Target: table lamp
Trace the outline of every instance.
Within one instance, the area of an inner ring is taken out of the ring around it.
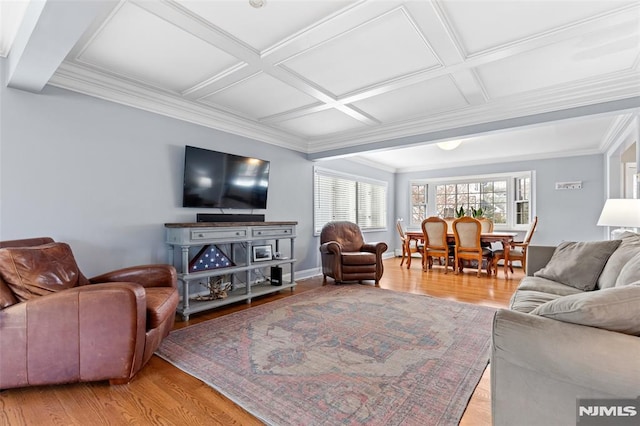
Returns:
[[[620,239],[623,233],[628,231],[635,232],[637,230],[628,228],[640,228],[640,199],[608,199],[605,203],[599,219],[597,223],[598,226],[603,226],[620,227],[611,232],[611,239]]]

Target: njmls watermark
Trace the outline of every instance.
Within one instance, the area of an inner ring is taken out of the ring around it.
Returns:
[[[577,426],[636,426],[640,424],[640,397],[633,399],[577,399],[577,412],[576,414]]]

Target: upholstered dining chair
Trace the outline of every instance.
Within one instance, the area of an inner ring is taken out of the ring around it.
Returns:
[[[446,221],[438,217],[430,217],[422,221],[421,225],[422,229],[424,242],[423,255],[423,270],[432,269],[434,257],[445,258],[445,274],[448,273],[449,264],[449,259],[454,253],[452,247],[448,245],[447,238],[448,225]],[[452,265],[454,269],[456,265]]]
[[[492,233],[494,229],[494,223],[491,219],[483,217],[482,218],[478,218],[481,224],[481,232],[484,233]],[[480,246],[491,249],[492,246],[490,242],[482,242]]]
[[[455,247],[454,252],[455,256],[455,269],[456,273],[463,270],[463,260],[476,260],[478,265],[477,276],[481,275],[483,260],[486,260],[486,269],[487,275],[491,275],[492,265],[492,250],[481,246],[481,223],[476,219],[469,217],[463,217],[453,221],[453,228],[455,240]]]
[[[539,217],[535,216],[522,242],[512,242],[510,245],[508,265],[513,274],[513,261],[520,261],[523,271],[526,275],[526,261],[527,249],[537,226],[538,218]],[[504,249],[493,250],[493,268],[497,275],[498,261],[505,260]]]
[[[453,232],[453,222],[457,219],[453,217],[446,217],[442,219],[447,223],[447,233],[452,234]]]
[[[478,218],[481,224],[481,232],[484,233],[492,233],[494,230],[494,223],[491,219],[482,217],[484,218]]]
[[[407,268],[410,268],[411,260],[411,255],[414,253],[419,253],[422,257],[423,243],[414,240],[412,244],[412,239],[408,238],[404,227],[402,223],[403,219],[399,218],[396,222],[396,228],[400,237],[401,241],[402,249],[402,256],[400,265],[401,267],[406,259],[407,261]]]
[[[323,275],[323,283],[326,283],[327,276],[333,278],[336,282],[374,280],[377,287],[383,274],[382,254],[389,248],[385,242],[366,243],[360,228],[357,224],[346,221],[334,221],[326,223],[320,233],[320,247]]]

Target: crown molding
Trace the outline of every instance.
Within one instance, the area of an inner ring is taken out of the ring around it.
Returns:
[[[459,110],[443,112],[423,120],[398,122],[388,125],[375,125],[362,130],[338,133],[324,138],[309,139],[272,127],[278,121],[257,122],[229,111],[182,98],[178,94],[162,91],[139,82],[111,75],[78,63],[64,62],[48,83],[54,86],[216,129],[307,154],[318,154],[325,153],[329,156],[339,155],[330,153],[336,150],[370,150],[369,144],[385,142],[390,146],[402,138],[410,138],[413,144],[434,140],[439,134],[471,126],[480,126],[487,123],[567,110],[640,96],[640,87],[635,70],[629,70],[612,74],[604,78],[588,79],[567,86],[547,88],[521,95],[491,100],[483,105],[472,105]],[[304,115],[304,107],[297,114]],[[552,121],[554,117],[547,117],[545,121]],[[556,119],[567,118],[560,115]]]
[[[556,152],[552,153],[536,154],[518,155],[506,157],[502,157],[498,159],[494,158],[478,159],[466,161],[449,161],[445,164],[440,164],[433,167],[413,167],[399,168],[395,169],[395,173],[404,173],[439,170],[462,167],[466,167],[482,165],[499,164],[527,161],[541,160],[572,157],[594,155],[602,155],[601,151],[597,149],[592,149],[588,150]]]
[[[370,167],[376,168],[376,169],[388,172],[395,173],[399,170],[397,168],[384,164],[371,160],[367,158],[359,157],[345,157],[345,160],[364,165]]]
[[[95,97],[200,125],[304,153],[306,146],[304,141],[285,132],[255,123],[250,120],[200,104],[186,100],[174,94],[161,92],[133,81],[126,81],[121,78],[117,79],[94,70],[75,64],[64,62],[48,83],[53,86]]]
[[[597,149],[589,149],[591,150],[569,151],[540,154],[517,155],[501,158],[497,160],[493,158],[464,161],[449,161],[445,164],[440,164],[436,166],[431,166],[399,167],[397,168],[362,157],[345,157],[346,160],[361,164],[381,170],[393,173],[407,173],[440,170],[462,167],[466,167],[482,165],[499,164],[523,161],[530,161],[581,156],[596,155],[602,154],[602,151]]]
[[[635,132],[637,136],[638,128],[638,124],[640,121],[640,117],[637,112],[634,114],[629,114],[619,117],[611,127],[607,133],[603,142],[601,145],[601,150],[607,154],[607,156],[612,156],[616,150],[620,149],[626,138],[627,138]]]

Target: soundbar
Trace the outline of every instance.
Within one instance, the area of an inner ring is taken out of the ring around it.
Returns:
[[[197,213],[197,222],[265,222],[265,214],[217,214]]]

